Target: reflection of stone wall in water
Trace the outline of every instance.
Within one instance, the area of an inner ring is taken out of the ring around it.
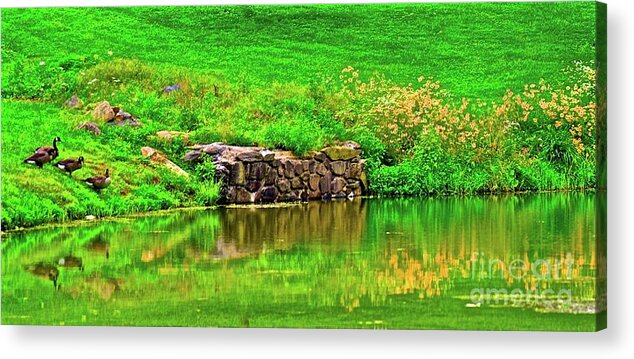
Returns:
[[[351,249],[359,246],[364,237],[366,209],[366,202],[359,200],[347,200],[328,203],[316,202],[294,205],[280,205],[255,209],[243,208],[224,208],[216,243],[221,243],[217,250],[218,254],[223,252],[256,254],[268,249],[275,250],[289,249],[300,244],[310,245],[327,244],[322,248],[326,250]]]
[[[353,142],[347,142],[341,145],[331,146],[310,154],[304,158],[299,158],[287,151],[271,151],[256,147],[248,147],[230,146],[218,143],[194,146],[194,149],[185,156],[186,161],[198,161],[205,155],[212,156],[216,168],[216,176],[223,184],[222,196],[221,200],[226,203],[259,203],[305,201],[309,199],[327,199],[360,196],[367,188],[366,176],[363,170],[364,161],[360,157],[361,151],[359,145]]]

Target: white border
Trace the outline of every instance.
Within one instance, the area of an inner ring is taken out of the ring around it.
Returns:
[[[634,350],[634,341],[630,336],[633,330],[634,283],[630,256],[634,255],[634,232],[632,228],[634,189],[632,158],[634,154],[634,109],[628,108],[634,101],[632,67],[633,61],[631,41],[634,36],[634,25],[631,0],[608,0],[609,52],[609,246],[609,329],[599,333],[491,332],[437,331],[385,331],[252,329],[248,330],[230,329],[76,327],[0,327],[0,355],[4,358],[12,358],[36,356],[41,358],[70,357],[94,358],[141,357],[162,358],[215,357],[272,358],[295,357],[306,358],[355,357],[411,358],[482,357],[520,358],[563,357],[587,358],[630,357]],[[180,3],[174,0],[144,0],[138,1],[114,0],[97,1],[93,0],[2,0],[1,7],[157,5],[182,5],[267,3],[286,4],[309,3],[361,3],[398,1],[284,1],[210,1],[190,0]]]

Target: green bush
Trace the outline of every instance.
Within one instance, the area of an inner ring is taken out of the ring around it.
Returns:
[[[202,161],[196,164],[195,170],[196,178],[201,181],[206,182],[213,181],[215,178],[215,166],[213,162],[213,158],[210,156],[204,156]]]
[[[220,197],[220,184],[213,181],[205,181],[203,182],[198,182],[195,186],[195,194],[196,204],[202,206],[212,206],[217,202]]]

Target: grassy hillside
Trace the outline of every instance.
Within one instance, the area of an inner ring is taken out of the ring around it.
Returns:
[[[344,67],[353,66],[368,74],[376,71],[404,86],[420,75],[435,77],[458,97],[479,98],[490,101],[501,98],[507,88],[520,89],[524,84],[537,82],[542,78],[552,81],[565,80],[560,70],[577,60],[586,62],[593,59],[594,2],[563,3],[494,3],[347,5],[234,7],[134,7],[110,8],[2,9],[2,30],[3,50],[44,61],[72,54],[87,56],[104,56],[111,50],[116,57],[133,58],[155,65],[176,65],[190,69],[220,73],[233,82],[246,80],[267,85],[272,81],[308,84],[322,76],[336,76]]]
[[[31,226],[49,222],[82,218],[87,215],[108,216],[186,206],[210,205],[218,198],[218,189],[216,184],[197,179],[187,180],[164,169],[155,167],[145,158],[141,157],[140,146],[120,140],[119,128],[106,126],[102,135],[98,137],[89,132],[75,130],[77,114],[62,111],[57,107],[40,103],[4,101],[2,105],[3,122],[2,157],[2,229],[9,229],[19,226]],[[63,139],[59,146],[61,155],[59,159],[83,156],[87,159],[83,168],[73,173],[73,177],[49,164],[42,169],[21,163],[29,154],[29,150],[49,143],[56,135]],[[104,173],[107,167],[111,171],[112,185],[101,193],[96,192],[84,183],[83,179]],[[194,174],[205,172],[202,165],[195,168],[186,168]]]
[[[208,164],[193,166],[179,160],[186,150],[181,140],[170,144],[156,140],[155,133],[161,130],[188,131],[193,142],[215,142],[283,148],[302,154],[338,140],[355,140],[363,146],[372,193],[384,195],[418,195],[588,188],[594,186],[595,101],[594,38],[594,2],[560,3],[497,3],[233,7],[97,8],[2,9],[2,224],[5,229],[94,215],[109,215],[212,203],[218,193]],[[49,144],[56,135],[62,137],[62,158],[84,155],[87,167],[76,173],[79,178],[112,169],[114,184],[100,195],[49,166],[40,171],[21,162],[38,146]],[[140,117],[142,128],[102,126],[102,137],[74,129],[80,122],[91,121],[90,104],[105,100]],[[189,182],[154,167],[139,154],[141,146],[157,147],[193,175]],[[72,95],[78,95],[87,105],[79,110],[67,110],[61,105]],[[162,93],[163,86],[179,83],[181,90],[171,94]]]

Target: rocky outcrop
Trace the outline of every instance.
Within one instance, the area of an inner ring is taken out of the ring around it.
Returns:
[[[232,146],[219,143],[192,146],[191,151],[184,156],[184,161],[195,162],[201,161],[206,156],[211,156],[216,167],[216,178],[223,183],[222,200],[226,203],[261,203],[299,201],[306,201],[312,199],[326,199],[359,196],[367,190],[367,181],[363,170],[364,160],[360,158],[361,150],[355,142],[348,142],[343,144],[329,147],[300,158],[287,151],[273,151],[259,147],[250,147]]]
[[[162,152],[151,147],[142,147],[141,151],[143,156],[150,159],[151,162],[161,165],[165,167],[176,174],[186,177],[189,177],[189,174],[173,162],[164,154]]]
[[[108,101],[103,101],[94,105],[92,112],[92,117],[97,120],[104,122],[111,125],[125,126],[129,126],[138,127],[142,125],[138,120],[136,116],[124,111],[119,107],[112,107]]]
[[[114,118],[115,114],[113,107],[109,103],[108,101],[103,101],[98,103],[97,103],[92,111],[92,117],[97,120],[103,121],[104,122],[112,120]]]

